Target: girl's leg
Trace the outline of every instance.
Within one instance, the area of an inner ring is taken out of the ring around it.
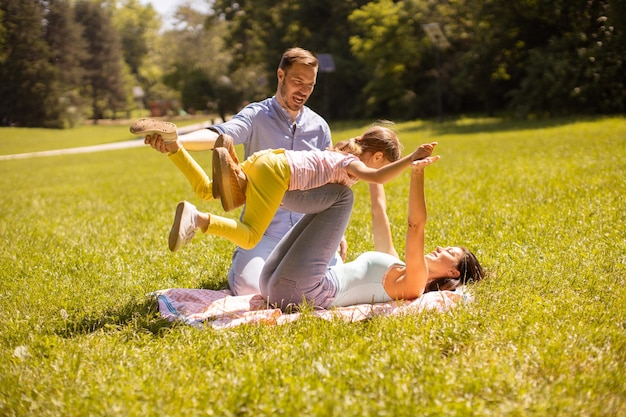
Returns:
[[[214,198],[212,191],[212,182],[206,173],[184,148],[180,148],[179,151],[169,156],[172,161],[186,177],[193,189],[196,195],[203,200],[213,200]]]
[[[244,249],[251,249],[260,241],[276,212],[289,185],[290,169],[285,157],[277,151],[269,151],[254,155],[241,165],[248,179],[246,191],[246,204],[241,221],[211,214],[209,226],[205,232],[227,238]]]
[[[335,293],[335,289],[332,283],[326,279],[326,272],[346,229],[353,205],[353,194],[351,189],[345,186],[336,184],[330,184],[304,192],[289,192],[285,195],[284,204],[287,208],[297,211],[311,213],[304,216],[282,239],[267,260],[261,273],[260,282],[261,293],[273,304],[285,309],[290,304],[299,304],[305,299],[314,306],[327,307]]]

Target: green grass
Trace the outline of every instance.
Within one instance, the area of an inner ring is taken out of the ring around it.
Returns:
[[[420,121],[396,125],[407,152],[422,142],[436,140],[442,159],[427,169],[426,189],[429,212],[427,246],[463,244],[475,251],[492,277],[474,288],[475,302],[446,313],[377,318],[361,323],[326,322],[307,316],[291,324],[279,326],[247,325],[228,330],[200,329],[160,321],[148,292],[171,287],[224,289],[233,245],[222,239],[199,235],[180,253],[170,254],[165,244],[176,202],[186,198],[208,211],[221,212],[219,203],[198,201],[183,177],[165,157],[147,148],[86,154],[0,161],[0,235],[3,239],[0,267],[0,416],[177,416],[181,415],[460,416],[617,416],[626,414],[626,201],[626,119],[616,118],[514,122],[491,119],[466,119],[437,124]],[[129,139],[127,126],[99,127],[62,131],[1,128],[0,155]],[[355,184],[356,206],[347,233],[351,258],[372,248],[367,185]],[[408,172],[386,186],[397,247],[402,250],[408,188]],[[334,130],[336,141],[356,134],[364,129],[364,125]],[[194,154],[208,167],[210,154]]]

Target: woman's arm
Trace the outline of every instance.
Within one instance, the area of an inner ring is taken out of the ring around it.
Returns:
[[[372,229],[374,240],[374,249],[375,251],[387,253],[398,258],[398,254],[394,246],[391,232],[389,219],[387,214],[386,205],[386,198],[384,186],[379,184],[369,184],[372,215]]]
[[[406,238],[405,258],[406,268],[396,268],[387,275],[383,283],[385,289],[390,296],[396,299],[413,299],[422,295],[428,279],[428,270],[424,256],[425,236],[425,228],[427,217],[427,212],[424,193],[424,168],[440,158],[436,156],[426,158],[413,162],[410,183],[408,223]]]

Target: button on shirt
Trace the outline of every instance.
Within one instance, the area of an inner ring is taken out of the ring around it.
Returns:
[[[275,96],[259,102],[251,103],[234,116],[229,121],[210,127],[215,131],[233,136],[234,144],[244,144],[244,159],[248,157],[255,152],[266,149],[309,150],[324,150],[332,145],[329,126],[323,118],[306,106],[303,107],[294,124],[288,112],[282,108]],[[301,218],[302,214],[290,212],[280,208],[265,233],[279,239]]]

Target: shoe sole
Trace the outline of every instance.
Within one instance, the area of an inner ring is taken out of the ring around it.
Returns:
[[[221,184],[221,178],[220,174],[216,168],[218,165],[218,158],[215,157],[216,149],[225,147],[228,148],[233,147],[232,141],[232,137],[222,134],[220,134],[217,138],[214,144],[213,151],[213,170],[212,174],[213,179],[212,186],[212,194],[215,199],[221,199],[221,193],[219,184]]]
[[[152,119],[139,119],[130,126],[130,132],[138,136],[144,136],[157,134],[161,136],[165,142],[172,142],[177,140],[177,128],[174,123]]]
[[[180,249],[181,243],[179,239],[180,226],[183,212],[184,212],[185,204],[186,203],[182,202],[177,205],[174,222],[170,231],[168,242],[168,244],[170,251],[175,252]]]
[[[214,145],[214,149],[219,148],[226,148],[234,164],[239,165],[239,161],[234,147],[234,143],[233,138],[229,136],[224,134],[220,134],[216,140]]]

